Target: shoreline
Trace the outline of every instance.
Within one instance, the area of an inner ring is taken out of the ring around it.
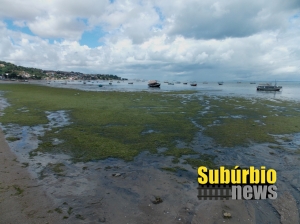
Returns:
[[[170,85],[163,83],[160,88],[150,88],[143,82],[137,81],[132,85],[128,85],[127,82],[123,82],[119,83],[113,82],[113,84],[109,85],[107,80],[103,82],[99,81],[87,82],[85,86],[81,82],[75,81],[68,81],[66,85],[61,84],[65,82],[63,80],[59,80],[51,81],[49,85],[47,80],[33,80],[29,82],[3,81],[0,80],[0,84],[21,84],[26,85],[30,84],[48,87],[57,88],[78,90],[92,92],[123,92],[128,93],[151,92],[155,93],[178,92],[196,92],[213,96],[237,97],[261,99],[270,99],[288,101],[295,102],[299,102],[300,98],[298,92],[298,82],[286,82],[283,87],[282,91],[270,91],[272,92],[264,91],[257,91],[253,86],[246,82],[239,84],[235,82],[228,82],[221,86],[218,86],[217,82],[211,82],[208,84],[199,85],[195,87],[192,87],[189,85],[178,84],[174,85]],[[98,87],[99,83],[103,85],[103,87]]]
[[[42,185],[39,184],[37,180],[32,178],[29,172],[17,161],[17,157],[10,149],[4,137],[2,130],[0,128],[0,168],[1,172],[0,179],[0,220],[0,224],[17,223],[29,223],[27,224],[36,223],[57,223],[62,220],[55,214],[48,213],[48,211],[54,208],[54,204],[43,189]]]
[[[108,159],[74,163],[69,159],[61,156],[54,152],[45,152],[31,158],[28,154],[28,140],[38,143],[41,129],[22,125],[12,126],[6,123],[10,127],[3,129],[8,137],[12,139],[9,149],[2,133],[2,142],[6,143],[7,147],[1,154],[10,156],[1,168],[6,176],[0,175],[11,182],[3,182],[6,186],[2,190],[8,194],[16,194],[11,203],[15,203],[16,212],[21,218],[42,217],[46,218],[57,217],[57,223],[83,223],[90,222],[121,223],[125,221],[129,223],[209,223],[262,223],[266,221],[273,223],[299,223],[299,196],[298,173],[299,157],[291,146],[299,146],[300,133],[273,138],[282,141],[275,143],[251,144],[246,147],[241,146],[233,147],[223,147],[212,141],[198,131],[189,146],[200,155],[206,153],[217,155],[217,164],[235,164],[274,167],[278,172],[279,197],[275,200],[247,201],[240,200],[236,201],[211,201],[197,200],[197,179],[196,170],[184,162],[186,157],[179,155],[177,165],[172,163],[172,156],[166,156],[161,152],[149,154],[145,150],[136,155],[130,163],[120,159]],[[48,116],[48,122],[44,128],[49,128],[53,125],[62,125],[66,119],[61,110],[53,111],[50,115],[45,109],[42,113]],[[34,190],[41,193],[42,201],[46,200],[45,209],[52,212],[36,216],[40,211],[36,211],[34,205],[28,207],[28,201],[37,200]],[[28,113],[23,103],[21,110],[18,106],[15,111],[21,116]],[[162,169],[168,167],[179,166],[184,169],[171,172]],[[33,170],[40,179],[33,179],[28,174],[27,170]],[[224,210],[232,214],[232,219],[225,219],[222,214]],[[154,197],[160,197],[164,202],[157,204],[153,203]],[[14,176],[20,175],[21,171],[24,173],[21,179],[14,180]],[[145,140],[145,134],[155,133],[151,128],[142,135]],[[6,172],[7,166],[16,169],[15,174],[10,170]],[[22,157],[18,163],[13,153]],[[209,111],[210,103],[201,112]],[[54,135],[52,147],[58,142]],[[28,163],[28,168],[22,166],[20,162]],[[235,122],[243,117],[232,118]],[[3,198],[4,202],[8,203],[9,198]],[[28,197],[24,202],[24,196],[26,192]],[[153,115],[161,114],[160,110]],[[112,128],[106,124],[105,128]],[[240,114],[245,114],[243,109]],[[11,214],[6,209],[7,215]],[[77,94],[71,97],[78,97]],[[132,99],[137,99],[134,95]],[[58,104],[57,109],[61,109]],[[126,131],[130,127],[126,126]],[[33,193],[29,193],[32,188]]]

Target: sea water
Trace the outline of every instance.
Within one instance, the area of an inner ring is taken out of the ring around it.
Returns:
[[[300,101],[300,82],[278,82],[277,85],[282,86],[281,91],[270,91],[272,92],[258,91],[256,89],[258,83],[254,84],[250,84],[250,82],[244,82],[240,83],[234,82],[226,82],[222,85],[220,85],[216,82],[209,82],[206,84],[200,82],[195,86],[190,86],[190,83],[186,84],[180,83],[181,84],[168,85],[168,83],[161,82],[160,88],[152,88],[148,87],[147,82],[128,80],[130,81],[122,81],[118,82],[114,80],[110,85],[108,81],[86,81],[86,84],[83,84],[83,81],[63,81],[58,80],[54,81],[49,82],[43,81],[37,82],[41,84],[46,85],[53,87],[68,88],[83,90],[86,91],[122,91],[126,92],[137,91],[143,91],[164,92],[173,91],[194,90],[208,95],[229,96],[257,97],[260,98],[290,100]],[[133,82],[133,84],[128,84],[129,82]],[[103,87],[99,87],[100,84]]]

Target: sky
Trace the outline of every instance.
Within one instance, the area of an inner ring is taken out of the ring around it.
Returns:
[[[28,67],[33,67],[49,70],[76,71],[91,74],[111,74],[130,79],[136,78],[143,79],[207,81],[246,80],[277,80],[300,81],[300,0],[218,0],[172,0],[38,0],[0,0],[0,60]]]

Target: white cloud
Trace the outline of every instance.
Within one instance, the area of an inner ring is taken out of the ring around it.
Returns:
[[[211,1],[181,0],[168,1],[164,0],[139,0],[115,1],[112,5],[108,0],[104,1],[93,0],[81,1],[65,0],[29,1],[15,1],[1,0],[0,19],[12,19],[13,24],[21,28],[28,27],[35,36],[31,36],[18,31],[9,30],[5,22],[0,20],[0,55],[2,59],[26,66],[33,66],[48,69],[71,70],[75,71],[109,73],[120,75],[129,75],[153,74],[164,75],[177,74],[181,76],[196,74],[209,74],[209,78],[218,77],[220,73],[228,78],[234,78],[250,76],[255,77],[271,75],[278,76],[285,74],[291,79],[299,79],[300,44],[300,17],[295,13],[300,11],[300,2],[295,0],[286,1],[280,0],[268,1],[254,0],[250,1],[228,0]],[[103,45],[93,48],[78,43],[85,30],[102,29],[105,33],[101,40]],[[48,38],[58,38],[53,43],[48,41]]]
[[[61,16],[50,16],[46,18],[44,17],[37,17],[34,22],[30,22],[29,21],[28,26],[33,33],[41,37],[50,38],[65,38],[71,40],[79,40],[86,26],[83,21],[77,20],[76,19],[76,18]]]

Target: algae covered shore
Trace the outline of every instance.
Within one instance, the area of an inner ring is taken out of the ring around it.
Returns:
[[[50,88],[33,85],[1,85],[0,89],[11,105],[3,110],[4,116],[0,117],[0,121],[3,125],[10,124],[17,124],[23,126],[43,125],[48,123],[47,112],[64,111],[69,118],[70,124],[63,127],[57,127],[47,131],[44,136],[40,136],[41,143],[36,151],[47,152],[61,152],[69,154],[77,161],[88,161],[112,157],[131,160],[142,151],[149,151],[156,154],[158,148],[167,148],[165,154],[179,157],[185,154],[195,154],[192,150],[180,150],[180,145],[186,148],[193,148],[190,144],[197,132],[202,131],[204,135],[211,137],[220,145],[230,147],[247,144],[251,142],[275,142],[273,135],[295,133],[300,132],[300,113],[297,103],[277,100],[262,100],[231,97],[210,97],[194,92],[174,92],[160,93],[138,92],[88,92],[69,89]],[[54,144],[54,139],[62,140],[60,144]],[[14,139],[12,135],[8,140]]]
[[[279,100],[207,95],[203,92],[189,91],[163,92],[91,92],[72,89],[65,89],[25,84],[0,84],[1,95],[8,103],[1,112],[0,121],[9,145],[28,159],[22,160],[24,167],[35,168],[41,182],[56,200],[57,208],[53,208],[54,212],[60,210],[64,218],[70,220],[108,221],[108,223],[117,223],[117,215],[128,217],[133,222],[147,223],[158,221],[166,223],[198,223],[195,219],[208,223],[223,221],[222,210],[233,212],[232,223],[237,223],[247,217],[246,223],[265,221],[264,213],[272,212],[268,220],[273,223],[278,223],[283,215],[280,205],[269,202],[261,202],[258,206],[265,206],[263,211],[253,202],[202,202],[196,198],[196,168],[201,165],[213,168],[221,165],[262,166],[272,167],[278,171],[278,180],[281,190],[278,194],[288,194],[292,202],[299,203],[299,183],[300,143],[299,139],[300,127],[300,116],[299,103]],[[154,207],[150,206],[155,198],[161,198],[163,202]],[[207,211],[207,205],[218,210],[217,215],[212,211]],[[297,205],[292,204],[290,211],[297,211]],[[295,214],[294,220],[299,220],[299,213]],[[25,144],[21,138],[31,139]],[[94,212],[96,217],[87,217]],[[90,202],[91,198],[100,202]],[[27,136],[28,129],[32,133]],[[44,160],[43,155],[50,158]],[[101,213],[96,215],[101,207]],[[273,214],[274,207],[277,212]],[[204,216],[207,212],[210,216]]]

